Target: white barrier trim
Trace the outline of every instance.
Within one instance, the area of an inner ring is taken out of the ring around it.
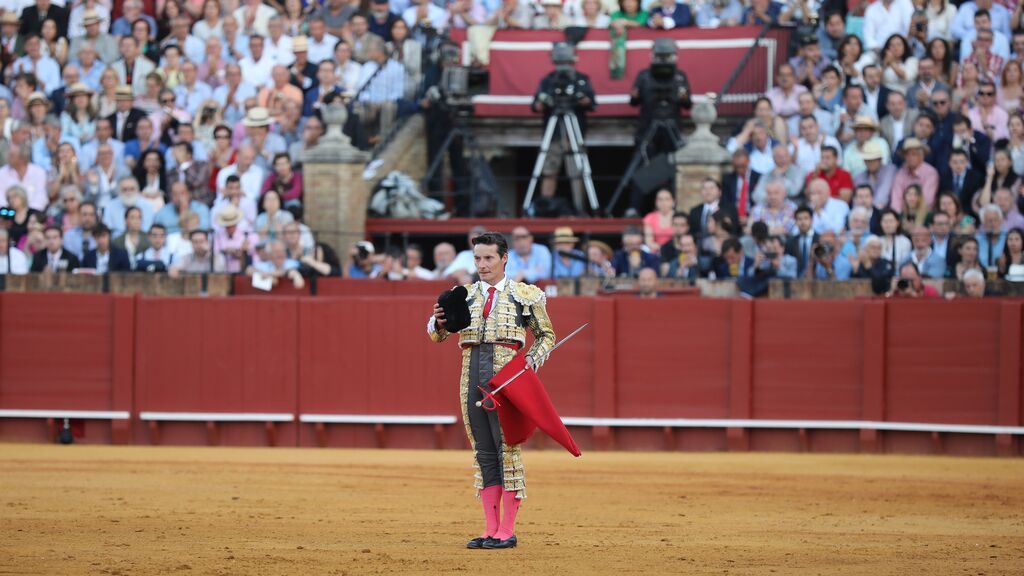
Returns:
[[[295,418],[295,414],[285,413],[226,413],[204,412],[139,412],[139,419],[145,421],[213,422],[292,422]]]
[[[498,95],[484,94],[471,97],[473,104],[516,105],[530,105],[534,97],[527,95]],[[598,104],[628,104],[631,96],[627,94],[598,94],[596,99]],[[755,102],[762,94],[748,93],[738,93],[736,94],[728,94],[721,98],[721,103],[740,102]],[[707,101],[707,96],[702,94],[692,95],[693,102],[698,103]]]
[[[456,416],[440,415],[372,415],[350,414],[300,414],[299,421],[305,423],[366,424],[411,424],[415,425],[448,424],[455,424],[457,420]]]
[[[677,49],[707,49],[750,48],[755,42],[755,38],[732,38],[730,39],[700,39],[676,40]],[[489,46],[490,51],[507,51],[512,52],[535,51],[549,51],[553,48],[554,42],[546,41],[514,41],[500,40],[491,42]],[[576,51],[589,50],[609,50],[612,42],[603,40],[584,40],[576,44]],[[626,42],[626,49],[652,49],[654,40],[647,40],[630,40]],[[760,45],[764,45],[763,39]]]
[[[650,427],[697,428],[813,429],[868,430],[894,431],[1024,435],[1024,427],[985,425],[970,425],[927,423],[889,422],[845,420],[779,420],[757,419],[709,419],[683,418],[675,419],[563,417],[563,422],[568,426]]]
[[[0,418],[49,418],[88,419],[111,420],[128,420],[130,417],[130,413],[126,411],[103,411],[81,410],[61,410],[39,409],[0,409]]]

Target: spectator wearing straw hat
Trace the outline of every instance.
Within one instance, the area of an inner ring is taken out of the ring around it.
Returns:
[[[916,184],[920,187],[925,205],[932,206],[937,193],[939,181],[939,175],[936,169],[924,161],[925,156],[929,151],[928,146],[919,139],[912,137],[904,140],[900,152],[905,164],[898,170],[895,176],[890,196],[890,206],[898,212],[902,212],[904,192],[909,185]]]
[[[872,140],[867,142],[860,152],[861,158],[865,166],[865,170],[854,177],[853,181],[855,190],[862,187],[869,187],[873,194],[873,205],[880,208],[888,206],[892,186],[897,170],[896,166],[887,162],[889,157],[884,148],[877,142]]]
[[[292,39],[292,52],[294,58],[289,65],[288,69],[291,76],[291,83],[305,92],[309,91],[316,86],[318,82],[317,77],[318,65],[310,62],[308,56],[308,38],[305,36],[297,36]]]
[[[101,31],[102,20],[96,11],[85,11],[83,19],[83,25],[85,29],[85,35],[73,38],[71,42],[68,57],[68,61],[76,61],[83,46],[91,46],[104,64],[111,64],[119,57],[117,42],[111,35]]]
[[[4,68],[12,62],[23,49],[23,37],[18,33],[19,19],[17,14],[11,11],[7,11],[0,15],[0,63]]]
[[[890,155],[890,149],[887,141],[878,135],[878,123],[869,116],[858,116],[853,123],[854,139],[844,148],[842,167],[854,178],[866,170],[863,154],[867,144],[871,143],[881,147],[883,151],[883,163],[888,164],[888,159]]]
[[[278,134],[270,132],[270,127],[273,121],[267,108],[257,106],[249,110],[243,122],[246,136],[240,145],[251,145],[257,153],[255,161],[266,173],[272,168],[272,160],[274,155],[280,152],[287,152],[287,146],[285,140]]]
[[[575,249],[579,239],[575,236],[571,227],[557,227],[554,232],[552,240],[554,248],[553,278],[572,278],[582,276],[585,272],[586,256],[581,250]]]
[[[113,128],[114,132],[113,137],[117,140],[126,143],[137,138],[136,127],[139,121],[147,116],[142,110],[133,107],[133,96],[131,86],[121,85],[116,88],[116,108],[114,113],[107,117]]]
[[[252,229],[246,221],[242,209],[232,204],[226,204],[219,210],[214,218],[215,231],[214,236],[214,246],[216,251],[223,256],[227,273],[238,273],[244,271],[248,262],[256,258],[256,248],[260,242],[260,238]]]

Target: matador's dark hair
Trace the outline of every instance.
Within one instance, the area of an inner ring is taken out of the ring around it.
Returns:
[[[508,243],[503,234],[493,232],[485,232],[473,238],[472,243],[473,246],[480,245],[493,245],[497,246],[499,256],[505,256],[508,252]]]

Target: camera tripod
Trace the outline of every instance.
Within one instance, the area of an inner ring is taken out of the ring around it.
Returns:
[[[475,157],[481,154],[469,123],[473,111],[458,109],[452,111],[452,125],[446,137],[429,166],[424,177],[422,187],[431,195],[435,192],[444,192],[443,171],[444,161],[456,139],[461,137],[462,145],[462,154],[460,159],[452,161],[452,170],[456,188],[454,192],[457,196],[465,194],[466,198],[456,198],[456,211],[468,211],[477,190],[477,179],[470,176],[467,156]],[[440,175],[442,180],[442,191],[430,190],[431,182]],[[458,190],[460,178],[468,181],[468,190]],[[464,203],[464,210],[459,210],[460,201]],[[456,164],[461,165],[461,170]]]
[[[641,162],[645,165],[649,163],[648,150],[651,143],[663,129],[672,143],[673,150],[679,149],[683,143],[675,118],[655,118],[636,147],[633,157],[605,210],[605,216],[611,216],[614,207],[631,181],[636,171],[641,166]]]
[[[537,183],[540,177],[553,139],[558,129],[560,139],[563,135],[568,142],[572,159],[567,168],[568,175],[573,183],[574,197],[578,210],[582,210],[581,201],[578,192],[578,185],[575,181],[577,177],[581,180],[586,191],[591,209],[596,213],[599,208],[596,192],[594,187],[589,159],[586,152],[582,150],[583,138],[578,119],[575,113],[571,111],[560,111],[556,109],[548,119],[539,153],[537,157],[523,205],[523,210],[527,211],[531,206]]]

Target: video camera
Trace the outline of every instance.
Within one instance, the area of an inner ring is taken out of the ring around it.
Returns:
[[[14,220],[16,213],[14,209],[9,207],[2,207],[0,210],[0,219],[5,220]]]
[[[655,39],[652,55],[652,62],[650,70],[651,83],[645,87],[648,99],[654,103],[653,110],[655,118],[670,119],[678,116],[678,110],[687,88],[680,84],[677,78],[677,57],[675,40],[667,38]]]
[[[554,86],[547,92],[542,92],[537,99],[546,107],[552,108],[556,114],[572,112],[577,102],[587,95],[583,92],[577,90],[578,76],[574,66],[576,60],[573,47],[567,43],[561,42],[555,44],[552,51],[552,60],[555,65]]]

